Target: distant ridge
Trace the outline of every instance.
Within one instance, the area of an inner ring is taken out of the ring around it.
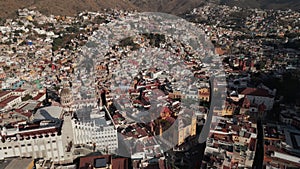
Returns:
[[[136,9],[136,8],[132,3],[127,0],[0,0],[0,17],[5,18],[15,16],[17,9],[22,8],[29,8],[36,7],[36,9],[44,14],[65,15],[71,16],[77,14],[78,12],[86,10],[91,11],[98,11],[102,9],[114,8],[125,9]]]
[[[300,8],[300,1],[298,0],[219,0],[219,3],[222,4],[230,6],[237,6],[245,8],[252,8],[269,9],[288,9],[299,10]]]
[[[3,18],[11,17],[15,16],[17,9],[27,7],[36,7],[36,9],[45,14],[64,15],[73,15],[81,11],[87,10],[90,11],[98,11],[102,9],[108,8],[129,9],[129,10],[134,9],[141,11],[153,11],[164,12],[174,14],[181,14],[186,12],[192,9],[200,6],[207,2],[212,2],[218,4],[225,4],[231,6],[237,6],[249,8],[279,9],[286,9],[290,8],[294,10],[300,10],[300,0],[0,0],[0,17]]]
[[[142,11],[149,11],[162,12],[174,14],[181,14],[193,9],[202,5],[207,1],[205,0],[130,0],[130,2]]]

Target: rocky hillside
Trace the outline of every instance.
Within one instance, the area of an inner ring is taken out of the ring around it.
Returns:
[[[26,7],[31,8],[35,7],[38,10],[45,14],[66,15],[73,15],[83,10],[96,11],[106,8],[131,9],[136,9],[140,11],[154,11],[165,12],[175,14],[181,14],[187,11],[200,6],[206,2],[210,2],[232,6],[236,5],[237,6],[255,8],[280,9],[292,8],[297,10],[300,9],[300,0],[0,0],[0,17],[3,18],[11,17],[15,15],[17,9]]]
[[[300,1],[298,0],[219,0],[219,3],[231,6],[238,6],[246,8],[253,8],[270,9],[288,9],[299,10],[300,8]]]
[[[132,3],[127,0],[0,0],[0,17],[5,18],[10,17],[15,15],[17,9],[26,7],[29,8],[35,8],[41,12],[45,14],[64,15],[73,15],[81,11],[87,10],[92,11],[96,11],[107,8],[133,9],[137,9],[136,8]]]

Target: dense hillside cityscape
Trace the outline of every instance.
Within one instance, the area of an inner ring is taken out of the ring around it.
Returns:
[[[256,169],[300,169],[300,93],[298,89],[300,76],[300,14],[297,10],[272,8],[264,9],[246,4],[236,6],[230,1],[214,3],[210,1],[194,7],[187,11],[175,12],[178,16],[157,12],[142,12],[135,7],[126,10],[113,6],[98,11],[94,9],[81,11],[74,15],[64,15],[40,11],[41,7],[24,7],[17,9],[15,17],[0,17],[0,167],[4,169],[44,169],[48,168],[75,169],[130,169],[175,169],[179,168],[200,169],[218,168],[223,169],[251,168]],[[146,5],[151,2],[130,1],[135,5]],[[180,8],[180,2],[173,2]]]

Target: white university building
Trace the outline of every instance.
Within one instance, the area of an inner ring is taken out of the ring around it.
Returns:
[[[68,100],[62,100],[62,104],[63,108],[57,106],[45,107],[40,109],[35,113],[34,113],[30,119],[31,123],[22,122],[15,124],[11,127],[7,128],[3,126],[0,126],[0,160],[5,158],[14,157],[22,157],[43,158],[46,160],[50,160],[57,164],[71,163],[76,157],[86,155],[73,153],[77,150],[77,147],[86,147],[90,148],[90,152],[96,150],[109,153],[113,153],[118,147],[118,142],[117,131],[111,123],[105,120],[104,112],[97,112],[98,116],[93,114],[90,122],[81,122],[73,117],[73,113],[68,106],[72,101]],[[69,96],[68,92],[64,90],[65,97]],[[63,97],[61,99],[69,99]]]

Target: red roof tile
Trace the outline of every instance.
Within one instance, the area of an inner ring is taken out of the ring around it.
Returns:
[[[1,102],[0,101],[0,106],[3,107],[4,107],[10,102],[14,100],[20,96],[12,96],[8,98]]]
[[[98,158],[104,158],[106,159],[106,163],[110,162],[110,156],[106,155],[104,156],[89,156],[80,158],[79,169],[84,168],[85,168],[90,165],[93,166],[94,164],[94,160]]]
[[[0,97],[2,97],[8,94],[9,93],[11,92],[9,91],[1,91],[0,93]]]
[[[247,95],[257,96],[268,97],[272,97],[267,90],[258,88],[245,88],[247,89],[243,89],[240,93],[240,94]]]
[[[26,90],[19,88],[15,90],[13,91],[15,92],[24,92]]]
[[[45,93],[39,93],[38,95],[33,98],[33,100],[37,100],[41,98],[41,97],[45,95]]]
[[[128,169],[128,159],[126,158],[119,158],[115,159],[112,159],[112,169]]]

